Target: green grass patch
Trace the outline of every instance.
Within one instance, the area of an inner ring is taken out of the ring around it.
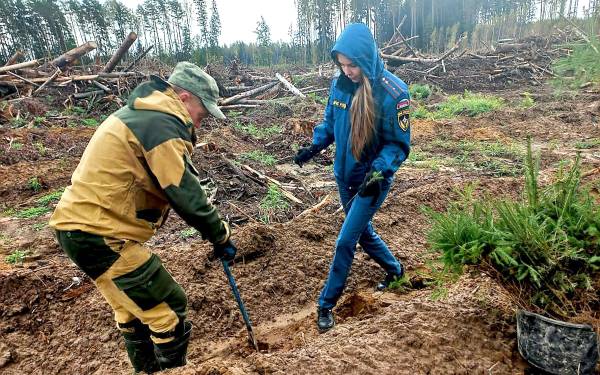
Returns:
[[[434,117],[432,113],[427,110],[425,106],[421,105],[413,107],[411,115],[413,119],[431,119]]]
[[[181,231],[180,232],[180,237],[184,239],[197,236],[199,232],[194,228],[192,227],[188,228],[187,228]]]
[[[313,101],[322,105],[327,105],[328,101],[328,98],[321,96],[316,93],[308,93],[307,96],[309,98],[313,100]]]
[[[100,123],[96,119],[92,118],[87,118],[81,120],[84,126],[89,127],[95,127],[99,126]]]
[[[261,221],[266,223],[270,223],[270,217],[275,214],[287,210],[290,206],[280,189],[277,185],[273,184],[269,184],[269,187],[267,193],[263,198],[259,204],[259,213]]]
[[[243,153],[240,156],[241,158],[258,162],[264,165],[271,166],[275,165],[277,163],[277,159],[272,155],[259,150],[254,150],[254,151]]]
[[[584,141],[580,141],[576,143],[575,144],[575,148],[580,149],[589,149],[594,148],[598,146],[600,146],[600,138],[595,138],[588,140]]]
[[[465,115],[473,117],[480,114],[496,110],[500,108],[504,105],[504,99],[489,95],[475,94],[467,91],[462,95],[452,95],[445,101],[436,105],[437,109],[433,114],[433,119],[442,119],[453,118],[460,115]]]
[[[439,252],[445,268],[459,274],[465,265],[487,265],[494,268],[508,284],[518,288],[517,293],[528,298],[530,303],[556,316],[567,317],[585,309],[591,299],[597,292],[592,281],[600,276],[600,208],[593,200],[587,189],[580,186],[580,156],[576,157],[569,168],[561,168],[554,182],[545,188],[538,186],[539,158],[533,157],[529,141],[524,165],[525,183],[523,198],[517,201],[489,197],[474,199],[474,186],[467,186],[460,199],[452,203],[446,212],[427,211],[433,223],[427,238],[432,249]]]
[[[253,137],[253,138],[262,139],[268,138],[274,135],[279,134],[283,131],[282,127],[278,125],[273,125],[268,127],[262,128],[264,127],[258,127],[254,124],[250,123],[248,124],[244,124],[240,122],[237,122],[232,126],[236,129]]]
[[[47,227],[47,223],[36,223],[32,225],[32,229],[35,231],[40,231],[46,227]]]
[[[411,84],[409,87],[409,92],[412,99],[414,99],[419,100],[428,98],[431,95],[432,91],[431,87],[429,85],[417,84]]]
[[[600,54],[595,51],[589,44],[573,44],[565,46],[573,50],[569,56],[556,60],[553,66],[553,72],[558,76],[552,80],[552,84],[558,89],[562,89],[567,88],[572,89],[576,89],[589,82],[600,83],[600,65],[598,62],[600,59]],[[597,37],[593,37],[590,39],[596,50],[600,50],[600,43]]]
[[[12,149],[18,151],[22,149],[23,148],[23,144],[18,142],[13,142],[10,147]]]
[[[10,255],[6,256],[5,259],[6,263],[14,265],[18,264],[22,264],[26,257],[30,252],[27,250],[18,250],[18,249],[13,251]]]
[[[49,203],[60,200],[61,196],[64,191],[64,189],[60,189],[60,190],[55,191],[43,196],[36,201],[39,205],[42,205],[47,206]]]
[[[27,219],[34,218],[41,216],[51,211],[51,208],[47,207],[32,207],[16,212],[15,216],[19,218]]]

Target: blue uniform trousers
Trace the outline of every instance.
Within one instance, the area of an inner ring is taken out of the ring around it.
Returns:
[[[333,308],[342,294],[352,263],[357,243],[359,243],[366,253],[382,267],[389,274],[401,274],[401,265],[392,254],[385,243],[374,231],[371,220],[374,215],[384,201],[391,186],[391,179],[384,180],[382,192],[376,202],[372,205],[373,197],[361,197],[357,195],[357,188],[337,180],[340,199],[345,211],[346,216],[336,243],[335,252],[327,280],[319,298],[319,307]]]

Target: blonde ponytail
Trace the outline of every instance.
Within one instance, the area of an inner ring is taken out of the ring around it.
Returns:
[[[371,85],[368,78],[363,74],[361,83],[356,92],[352,101],[351,110],[351,148],[353,156],[356,160],[360,160],[363,151],[366,146],[370,145],[373,140],[375,132],[374,109],[374,104]]]

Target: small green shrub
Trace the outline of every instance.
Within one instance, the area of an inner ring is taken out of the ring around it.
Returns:
[[[530,303],[558,316],[570,316],[583,309],[595,298],[596,286],[589,280],[597,279],[600,268],[600,209],[587,190],[580,187],[580,156],[576,158],[569,170],[561,168],[554,183],[542,190],[538,184],[538,159],[533,157],[529,141],[524,165],[525,175],[524,198],[520,201],[505,200],[488,198],[476,200],[472,195],[473,189],[469,187],[458,201],[451,204],[447,211],[442,213],[427,211],[433,222],[428,238],[432,249],[439,251],[445,267],[455,272],[461,272],[463,265],[482,264],[492,266],[509,284],[518,286],[520,294],[529,297]]]
[[[43,125],[43,124],[46,120],[46,117],[41,116],[37,116],[35,117],[34,118],[34,126],[38,126]]]
[[[11,145],[11,149],[15,150],[17,151],[22,149],[23,148],[23,144],[18,142],[13,142]]]
[[[36,176],[37,177],[32,177],[28,182],[28,187],[35,192],[39,192],[43,187],[38,177]]]
[[[39,142],[34,143],[34,145],[38,151],[40,155],[41,156],[45,156],[47,153],[47,149],[41,141]]]
[[[524,98],[521,101],[520,106],[523,108],[527,109],[533,107],[535,104],[535,100],[532,98],[530,93],[528,92],[524,92],[523,94]]]

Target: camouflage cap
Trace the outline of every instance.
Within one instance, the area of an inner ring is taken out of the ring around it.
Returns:
[[[179,62],[174,69],[168,80],[168,83],[175,85],[193,94],[201,100],[203,104],[210,114],[219,119],[225,119],[226,117],[218,107],[217,102],[219,95],[219,90],[216,81],[208,73],[204,72],[201,68],[194,64],[189,62]]]

